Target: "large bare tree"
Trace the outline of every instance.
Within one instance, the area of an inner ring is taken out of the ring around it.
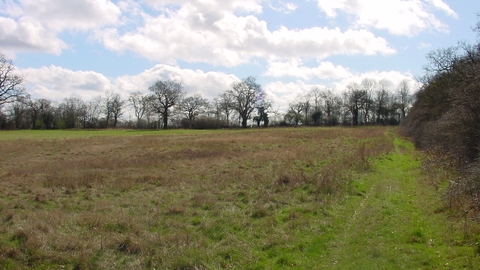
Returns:
[[[262,107],[265,99],[265,94],[262,89],[260,84],[256,83],[256,78],[251,76],[239,82],[233,83],[231,89],[227,91],[227,95],[231,97],[230,98],[231,104],[230,105],[233,110],[237,111],[242,120],[242,127],[245,128],[247,127],[247,121],[254,109]]]
[[[154,84],[149,87],[152,95],[151,98],[152,102],[151,104],[155,111],[161,115],[163,119],[163,128],[167,130],[168,124],[168,119],[171,113],[171,108],[177,105],[182,99],[185,93],[182,91],[183,87],[179,82],[169,80],[165,81],[158,80]]]
[[[7,59],[4,55],[0,53],[0,106],[4,104],[13,102],[17,100],[21,97],[25,95],[25,89],[22,85],[24,77],[15,73],[15,69],[11,60]]]

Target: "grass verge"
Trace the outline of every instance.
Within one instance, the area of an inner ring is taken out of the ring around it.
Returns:
[[[318,268],[337,269],[480,269],[480,262],[478,244],[474,238],[465,235],[463,230],[452,230],[453,221],[448,213],[440,210],[445,208],[445,203],[442,199],[445,189],[435,184],[438,179],[431,179],[432,174],[427,175],[421,171],[421,157],[409,142],[395,138],[395,151],[380,159],[374,160],[372,172],[362,176],[355,182],[358,196],[351,196],[342,203],[332,207],[330,214],[337,218],[331,219],[332,237],[327,241],[325,254]]]

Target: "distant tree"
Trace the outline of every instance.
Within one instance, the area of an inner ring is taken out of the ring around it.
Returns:
[[[366,124],[370,123],[371,119],[374,119],[371,114],[374,112],[373,104],[374,106],[373,97],[372,99],[373,94],[377,88],[377,83],[374,79],[368,78],[366,78],[362,80],[361,84],[361,88],[365,93],[364,101],[363,114],[364,119],[363,120],[365,124]]]
[[[134,114],[137,119],[137,123],[136,126],[138,129],[141,125],[141,119],[148,114],[151,109],[151,96],[140,93],[142,92],[136,91],[130,95],[128,100],[131,106],[134,110]]]
[[[0,53],[0,107],[4,104],[13,102],[26,95],[26,91],[22,85],[24,77],[15,73],[15,69],[11,60],[7,59],[4,55]]]
[[[230,93],[228,91],[226,92],[221,94],[218,100],[218,106],[221,111],[225,114],[226,120],[226,124],[227,128],[230,124],[229,122],[230,114],[231,116],[233,109],[233,96],[228,94]]]
[[[351,113],[352,117],[352,125],[357,126],[359,125],[359,116],[361,111],[365,108],[368,98],[368,94],[366,90],[361,89],[360,85],[356,83],[352,83],[347,86],[348,90],[344,94],[345,99],[344,103],[347,110]]]
[[[10,103],[9,109],[9,113],[10,117],[13,121],[13,128],[17,129],[28,128],[29,128],[29,123],[27,122],[29,110],[29,108],[25,99],[21,99],[23,100],[18,100],[14,102]]]
[[[102,112],[102,98],[103,97],[99,96],[86,103],[81,107],[80,112],[80,120],[82,123],[83,128],[94,128],[98,127],[99,121],[100,116]]]
[[[113,120],[113,127],[115,128],[117,125],[118,120],[124,112],[124,109],[125,101],[123,101],[118,93],[115,93],[111,91],[108,91],[103,98],[102,103],[102,108],[105,115],[106,123],[106,127],[109,127],[110,121],[111,120]]]
[[[25,100],[25,103],[28,107],[28,111],[30,116],[31,122],[32,123],[31,126],[32,129],[36,129],[37,127],[37,121],[39,118],[41,113],[42,105],[38,100],[34,100],[29,98]]]
[[[386,123],[389,115],[391,98],[390,97],[390,92],[391,82],[387,80],[382,80],[378,82],[378,88],[375,92],[373,97],[374,105],[376,116],[376,120],[375,120],[377,124],[382,124]]]
[[[112,108],[113,108],[112,112],[113,120],[113,126],[114,128],[117,127],[118,121],[119,119],[123,114],[124,113],[125,101],[121,99],[120,95],[118,93],[114,98],[112,104]]]
[[[292,124],[298,125],[300,122],[304,123],[304,117],[302,112],[304,111],[304,103],[302,102],[297,102],[293,103],[289,103],[289,110],[285,116],[284,119],[287,123]]]
[[[313,124],[316,125],[320,125],[321,123],[323,113],[322,112],[322,89],[318,87],[314,87],[309,91],[309,96],[311,99],[313,110],[312,109],[311,119],[313,120]]]
[[[311,98],[310,93],[306,93],[306,94],[299,96],[298,100],[297,102],[301,103],[302,108],[304,115],[303,119],[305,125],[309,125],[310,123],[310,119],[309,115],[311,111],[312,106],[311,105]]]
[[[185,93],[182,91],[183,87],[179,82],[173,81],[163,81],[159,80],[149,87],[149,89],[152,95],[151,98],[152,102],[151,104],[154,109],[158,114],[162,116],[163,122],[163,128],[167,130],[168,123],[168,119],[171,113],[171,108],[177,105],[182,99]]]
[[[321,98],[323,99],[324,105],[323,104],[324,112],[325,124],[328,125],[333,126],[331,125],[336,125],[340,116],[340,109],[342,105],[342,101],[341,98],[330,89],[326,89],[321,92]]]
[[[319,125],[322,115],[322,111],[318,110],[320,111],[315,111],[311,116],[312,119],[314,124],[317,125]]]
[[[412,100],[410,92],[410,86],[408,81],[406,80],[402,80],[398,88],[396,98],[396,103],[400,111],[401,115],[401,119],[402,121],[405,117],[408,109],[411,104]]]
[[[45,99],[38,99],[37,101],[38,107],[40,110],[40,116],[42,123],[43,128],[47,129],[51,129],[55,128],[55,109],[57,109],[53,106],[52,101]]]
[[[310,90],[309,95],[311,98],[314,112],[321,112],[322,108],[322,89],[318,87],[314,87]]]
[[[259,127],[261,122],[263,122],[263,126],[266,127],[268,126],[269,122],[268,114],[265,108],[265,107],[262,106],[258,108],[258,115],[254,117],[254,121],[256,122],[258,127]]]
[[[241,124],[243,128],[247,128],[247,121],[250,117],[255,108],[262,106],[265,98],[265,94],[261,87],[261,85],[257,83],[255,77],[249,77],[241,81],[232,84],[232,88],[226,92],[231,102],[230,107],[238,113],[241,119]]]
[[[188,121],[190,126],[197,116],[202,113],[206,111],[207,111],[209,104],[208,100],[204,98],[199,94],[195,94],[197,95],[190,96],[183,99],[179,104],[178,109],[183,113],[185,117]]]
[[[72,97],[68,98],[65,98],[63,102],[58,106],[58,110],[59,116],[64,124],[64,128],[76,128],[79,122],[81,110],[84,103],[80,98]]]

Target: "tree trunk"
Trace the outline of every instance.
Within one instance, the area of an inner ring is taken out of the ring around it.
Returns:
[[[163,115],[163,129],[167,129],[168,121],[168,109],[165,109]]]
[[[243,117],[242,115],[242,128],[246,128],[247,126],[247,117]]]
[[[353,120],[353,124],[354,126],[358,126],[358,119],[359,113],[358,109],[354,109],[352,115],[353,119],[351,120]]]

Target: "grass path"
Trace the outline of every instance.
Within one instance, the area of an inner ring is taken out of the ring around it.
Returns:
[[[399,139],[395,139],[395,152],[373,163],[373,172],[359,179],[355,182],[357,194],[348,198],[345,202],[333,208],[330,213],[334,220],[330,232],[319,241],[330,238],[319,262],[319,268],[332,269],[480,269],[480,259],[478,255],[478,243],[471,245],[463,240],[463,232],[450,230],[450,223],[445,213],[437,210],[442,209],[441,198],[442,190],[428,184],[428,180],[423,177],[421,173],[420,161],[409,143]]]

